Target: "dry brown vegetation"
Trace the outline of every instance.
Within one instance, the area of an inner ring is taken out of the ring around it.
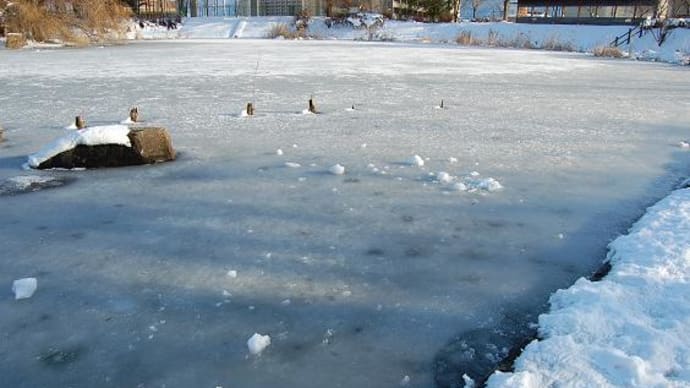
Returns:
[[[593,52],[594,56],[601,57],[607,57],[620,58],[624,56],[622,51],[619,48],[615,47],[603,46],[598,47],[594,48]]]
[[[60,41],[73,44],[86,44],[116,38],[125,30],[125,20],[131,16],[131,9],[125,6],[118,0],[15,0],[11,2],[0,0],[0,8],[4,7],[6,33],[21,33],[28,39],[41,42],[54,41]]]
[[[294,39],[305,38],[309,37],[306,28],[300,28],[296,30],[292,30],[286,23],[277,23],[273,24],[267,35],[268,38],[274,39],[280,37],[287,39]]]

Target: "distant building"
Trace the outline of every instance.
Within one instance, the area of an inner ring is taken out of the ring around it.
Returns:
[[[516,22],[531,23],[587,24],[637,24],[647,18],[656,18],[663,19],[671,17],[687,16],[688,10],[688,0],[518,0]]]

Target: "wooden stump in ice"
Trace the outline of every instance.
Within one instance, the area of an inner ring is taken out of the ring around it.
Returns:
[[[82,116],[76,116],[75,119],[75,127],[78,129],[82,129],[86,127],[86,123]]]
[[[1,125],[0,128],[0,142],[1,144],[4,140],[4,130]]]
[[[35,292],[37,288],[37,278],[24,278],[13,281],[12,290],[15,295],[15,300],[26,299],[32,297]]]

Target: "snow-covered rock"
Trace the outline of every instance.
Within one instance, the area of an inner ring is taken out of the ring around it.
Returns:
[[[251,355],[257,355],[264,351],[271,343],[271,339],[269,335],[263,335],[255,333],[248,339],[247,344],[248,348]]]
[[[37,279],[32,277],[33,278],[24,278],[13,281],[12,290],[15,295],[15,300],[31,298],[35,292],[37,288]]]
[[[73,149],[79,145],[85,145],[89,146],[111,144],[122,145],[127,147],[131,147],[131,142],[129,136],[130,128],[124,125],[110,125],[108,126],[102,126],[90,127],[65,134],[47,145],[37,152],[29,156],[28,161],[30,167],[34,168],[38,168],[41,163],[63,152]]]

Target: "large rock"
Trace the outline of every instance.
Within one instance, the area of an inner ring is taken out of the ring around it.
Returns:
[[[174,160],[176,155],[175,151],[172,146],[172,141],[166,129],[161,127],[138,127],[132,129],[128,136],[129,136],[133,149],[138,153],[144,163],[149,164]]]
[[[128,134],[132,147],[120,144],[79,145],[51,157],[38,165],[37,169],[64,168],[68,169],[79,168],[89,168],[112,167],[149,164],[174,160],[175,152],[172,146],[171,139],[166,129],[158,127],[147,127],[143,128],[132,128]]]
[[[6,36],[6,48],[11,49],[19,49],[25,46],[26,46],[27,43],[26,39],[23,34],[17,33],[8,33]]]

